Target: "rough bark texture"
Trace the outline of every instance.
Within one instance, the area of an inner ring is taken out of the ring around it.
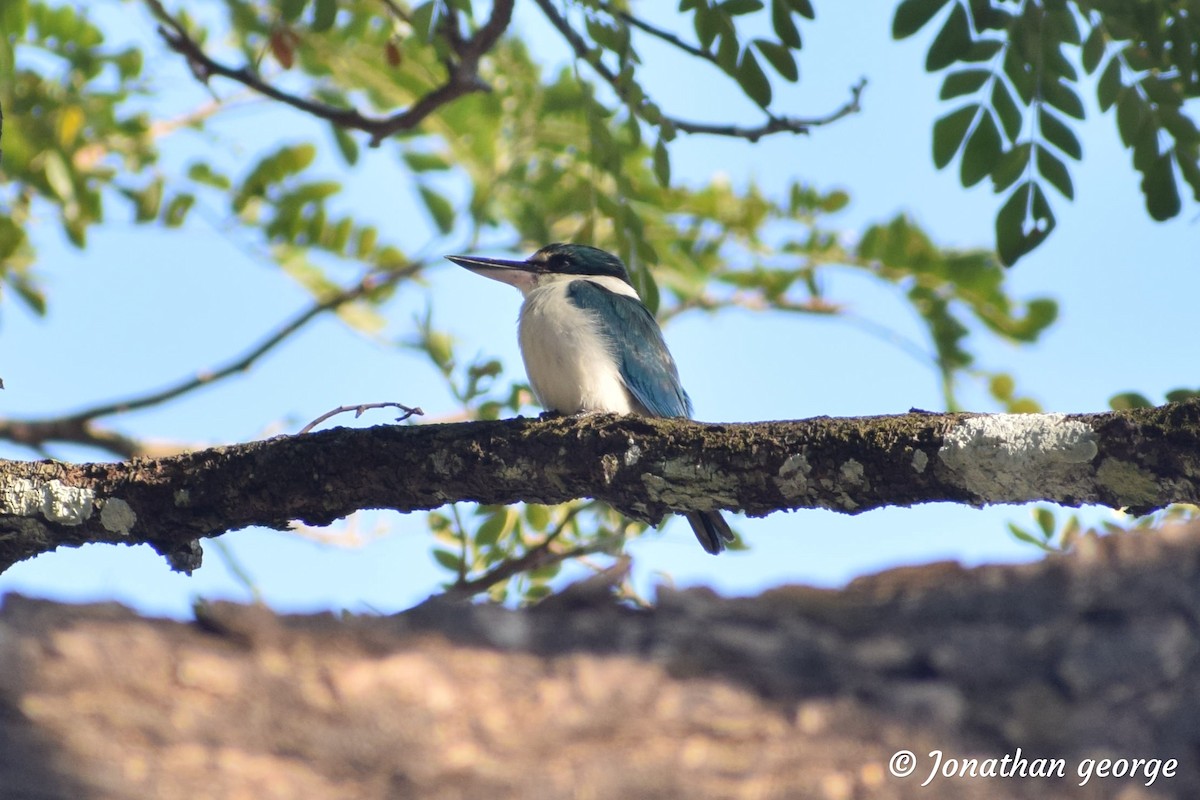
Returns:
[[[1200,527],[1082,541],[1076,554],[1029,565],[964,569],[950,563],[898,570],[858,580],[841,592],[793,586],[745,599],[722,599],[702,590],[664,593],[654,611],[631,611],[586,593],[527,611],[429,604],[394,618],[277,617],[263,609],[216,605],[193,624],[143,619],[118,606],[69,607],[8,596],[0,613],[0,797],[84,800],[235,798],[762,798],[1179,798],[1200,796]],[[934,749],[954,758],[1003,759],[1062,758],[1065,777],[939,777],[923,788]],[[1079,764],[1104,757],[1178,759],[1147,786],[1148,777],[1093,777],[1080,788]],[[889,774],[889,757],[903,748],[917,754],[917,770],[907,779]]]
[[[282,528],[292,519],[320,525],[363,508],[430,509],[452,501],[557,503],[581,497],[597,497],[638,518],[656,522],[669,511],[726,508],[761,516],[782,509],[822,507],[854,513],[882,506],[942,501],[982,504],[1047,500],[1065,505],[1094,503],[1144,512],[1176,502],[1200,503],[1200,400],[1150,409],[1087,415],[988,415],[912,413],[898,416],[729,424],[608,416],[334,430],[209,449],[174,457],[99,464],[0,461],[0,569],[42,552],[87,542],[150,543],[185,572],[199,565],[198,539],[253,525]]]

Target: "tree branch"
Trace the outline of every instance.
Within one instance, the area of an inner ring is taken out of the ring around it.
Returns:
[[[90,407],[49,419],[19,420],[0,420],[0,438],[38,450],[52,442],[64,442],[95,447],[125,458],[146,455],[144,446],[137,440],[122,434],[97,428],[93,423],[99,418],[158,405],[251,368],[254,364],[318,316],[354,301],[412,275],[424,265],[415,263],[402,268],[366,275],[357,283],[324,299],[315,302],[279,327],[251,349],[220,367],[199,372],[162,389]]]
[[[438,108],[468,93],[489,90],[478,74],[479,59],[491,49],[510,23],[515,0],[496,0],[491,17],[473,36],[465,40],[449,36],[448,41],[459,60],[447,64],[449,75],[445,83],[417,100],[406,109],[386,117],[367,116],[354,108],[329,105],[284,91],[266,82],[249,66],[233,67],[215,60],[189,35],[181,23],[169,14],[157,0],[146,0],[152,12],[162,23],[157,30],[169,47],[184,56],[194,76],[205,84],[214,74],[236,81],[267,97],[344,128],[357,129],[369,134],[371,146],[377,146],[386,138],[396,133],[413,129]]]
[[[756,517],[778,510],[821,507],[853,514],[880,507],[943,501],[975,505],[1048,501],[1065,505],[1100,504],[1141,514],[1174,503],[1200,503],[1200,399],[1156,408],[1097,414],[988,415],[912,413],[894,416],[728,424],[606,415],[334,430],[210,449],[166,458],[95,464],[0,461],[0,569],[56,547],[95,542],[152,544],[179,569],[189,570],[200,564],[195,540],[254,525],[283,529],[292,519],[320,526],[360,509],[424,510],[459,500],[499,505],[521,501],[554,504],[582,497],[602,499],[632,517],[652,521],[678,510],[737,509]]]
[[[851,88],[851,99],[840,108],[824,116],[811,118],[778,117],[768,114],[768,120],[759,126],[745,126],[687,121],[664,114],[659,122],[669,123],[679,131],[692,134],[702,134],[741,138],[754,143],[765,136],[781,132],[808,133],[811,128],[830,124],[861,109],[861,95],[867,85],[864,78]],[[641,115],[638,105],[630,102],[618,76],[600,61],[591,57],[589,46],[584,39],[555,8],[551,0],[534,0],[550,23],[559,31],[578,58],[586,62],[617,94],[632,111]],[[699,57],[712,61],[711,54],[693,47],[671,35],[629,16],[626,21]]]

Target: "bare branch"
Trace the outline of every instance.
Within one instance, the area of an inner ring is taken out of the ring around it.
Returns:
[[[673,33],[652,25],[628,12],[605,6],[606,11],[630,25],[691,55],[708,61],[717,65],[716,56],[712,52],[688,43]]]
[[[415,415],[424,415],[423,409],[416,407],[410,407],[397,402],[388,401],[368,403],[351,406],[340,406],[321,415],[306,425],[297,434],[302,435],[309,432],[319,424],[337,415],[345,413],[354,412],[356,419],[368,410],[378,408],[393,407],[399,409],[404,413],[394,421],[399,422],[404,421]]]
[[[135,439],[96,427],[94,421],[99,418],[158,405],[247,370],[315,318],[412,275],[424,265],[418,263],[383,273],[371,273],[354,285],[313,304],[286,322],[244,354],[217,368],[200,372],[163,389],[87,408],[54,418],[37,420],[0,420],[0,438],[33,448],[39,448],[50,442],[72,443],[95,447],[125,458],[145,455],[147,451],[143,443]]]
[[[546,535],[544,539],[519,557],[507,559],[489,571],[473,579],[467,579],[464,572],[460,571],[459,579],[442,594],[439,599],[469,598],[521,573],[613,548],[612,536],[598,542],[565,550],[552,550],[551,547],[578,515],[594,504],[586,503],[571,507],[560,522]],[[465,570],[465,552],[461,562],[460,570]]]
[[[371,146],[377,146],[386,138],[396,133],[413,129],[438,108],[468,93],[488,90],[487,86],[478,75],[479,59],[490,50],[511,21],[514,0],[496,0],[490,19],[471,38],[464,40],[454,35],[447,39],[459,60],[448,64],[449,75],[445,83],[419,99],[406,109],[386,117],[367,116],[354,108],[334,106],[312,100],[281,90],[262,79],[251,66],[233,67],[215,60],[191,37],[181,23],[165,11],[157,0],[146,0],[155,16],[162,22],[157,30],[169,47],[184,56],[196,78],[205,84],[214,75],[234,80],[272,99],[344,128],[360,130],[369,134]]]

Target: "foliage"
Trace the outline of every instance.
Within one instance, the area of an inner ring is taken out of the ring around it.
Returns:
[[[193,226],[198,208],[313,295],[313,306],[211,380],[246,369],[317,314],[330,311],[366,334],[381,328],[380,306],[401,288],[414,288],[427,261],[447,241],[524,253],[552,240],[590,243],[617,252],[631,267],[640,293],[661,318],[733,307],[834,317],[860,326],[852,305],[824,288],[835,271],[857,271],[889,287],[922,323],[927,344],[911,345],[929,363],[952,408],[961,378],[983,379],[999,403],[1012,412],[1037,408],[1007,374],[975,365],[972,335],[1031,343],[1056,319],[1053,300],[1013,298],[1005,285],[1001,259],[989,251],[943,249],[904,214],[848,235],[836,216],[851,200],[844,190],[813,187],[798,178],[781,198],[718,179],[690,187],[672,181],[671,142],[683,135],[727,136],[753,142],[765,136],[813,132],[858,109],[860,85],[844,108],[808,119],[780,113],[772,86],[799,79],[798,55],[815,10],[807,0],[682,0],[674,30],[654,25],[614,0],[534,1],[571,61],[556,69],[509,25],[513,2],[473,3],[466,0],[227,0],[219,5],[151,0],[68,5],[36,0],[5,0],[0,16],[0,102],[4,110],[4,181],[0,186],[0,283],[39,311],[46,302],[34,272],[33,220],[53,216],[72,245],[86,248],[89,230],[123,211],[138,225]],[[1009,263],[1043,238],[1053,224],[1042,181],[1071,194],[1060,155],[1078,157],[1078,144],[1063,118],[1079,103],[1058,45],[1076,39],[1061,12],[1028,2],[1020,13],[967,14],[975,4],[955,8],[931,52],[931,68],[990,60],[990,67],[951,73],[947,95],[987,94],[935,126],[935,153],[943,165],[961,148],[967,186],[989,174],[1006,189],[1026,173],[1001,215],[1000,256]],[[624,538],[645,530],[597,503],[561,507],[446,509],[428,516],[437,561],[449,572],[451,590],[537,599],[567,558],[618,551]],[[1080,10],[1102,45],[1083,45],[1090,72],[1105,63],[1102,98],[1116,104],[1158,216],[1166,216],[1172,162],[1194,187],[1195,130],[1172,102],[1195,90],[1170,24],[1142,55],[1132,44],[1137,26],[1114,10]],[[530,393],[492,357],[464,361],[429,313],[417,320],[405,344],[433,362],[466,418],[488,418],[529,410]],[[675,118],[646,88],[640,50],[650,40],[669,46],[687,68],[704,69],[737,87],[762,111],[759,122]],[[362,145],[393,148],[410,182],[400,185],[426,211],[426,228],[391,243],[352,201],[331,163],[348,173],[362,168]],[[327,140],[282,135],[275,143],[235,159],[223,158],[212,132],[247,96],[268,98],[282,114],[329,124]],[[136,442],[97,435],[93,420],[175,398],[210,379],[196,379],[155,395],[138,395],[73,415],[74,426],[25,424],[23,443],[40,452],[63,436],[120,455],[141,453]],[[160,115],[166,85],[143,67],[148,46],[211,86],[211,99],[173,116]],[[102,20],[116,9],[157,23],[162,39],[152,44],[113,46]],[[908,35],[937,13],[946,0],[904,1],[896,14],[896,35]],[[1149,130],[1173,136],[1173,150],[1150,157]],[[1041,232],[1026,230],[1029,209],[1049,222]],[[169,151],[163,145],[186,131],[202,134]],[[1038,120],[1037,134],[1020,132],[1029,115]]]
[[[1034,522],[1033,527],[1026,527],[1012,522],[1008,523],[1009,532],[1017,539],[1048,553],[1065,553],[1073,549],[1081,537],[1089,535],[1106,535],[1156,531],[1170,525],[1191,522],[1200,517],[1200,507],[1186,504],[1175,504],[1154,513],[1137,517],[1124,515],[1118,520],[1104,520],[1097,526],[1086,526],[1079,512],[1070,512],[1063,514],[1061,521],[1055,509],[1045,506],[1034,507],[1031,511]]]
[[[1156,221],[1169,219],[1181,213],[1180,180],[1200,202],[1200,132],[1185,103],[1200,96],[1200,10],[1194,2],[1082,0],[901,0],[894,15],[893,34],[898,40],[915,34],[948,7],[927,52],[926,69],[946,72],[940,99],[969,98],[933,124],[933,158],[940,169],[959,156],[961,185],[970,187],[989,177],[995,192],[1008,194],[996,217],[996,245],[1002,259],[1010,265],[1042,243],[1056,227],[1048,188],[1069,200],[1075,196],[1068,162],[1081,160],[1084,152],[1074,127],[1086,114],[1080,94],[1086,77],[1092,79],[1101,112],[1113,112],[1120,136],[1139,174],[1147,211]]]
[[[1109,404],[1112,409],[1117,411],[1135,408],[1148,408],[1157,405],[1144,395],[1138,392],[1129,391],[1117,394],[1110,398]],[[1180,388],[1166,392],[1164,401],[1168,403],[1181,402],[1193,398],[1200,397],[1200,389],[1192,389]]]

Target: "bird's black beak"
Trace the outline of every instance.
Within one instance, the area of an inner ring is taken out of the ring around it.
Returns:
[[[506,260],[473,256],[447,255],[445,258],[475,273],[516,287],[525,293],[533,287],[538,267],[528,261]]]

